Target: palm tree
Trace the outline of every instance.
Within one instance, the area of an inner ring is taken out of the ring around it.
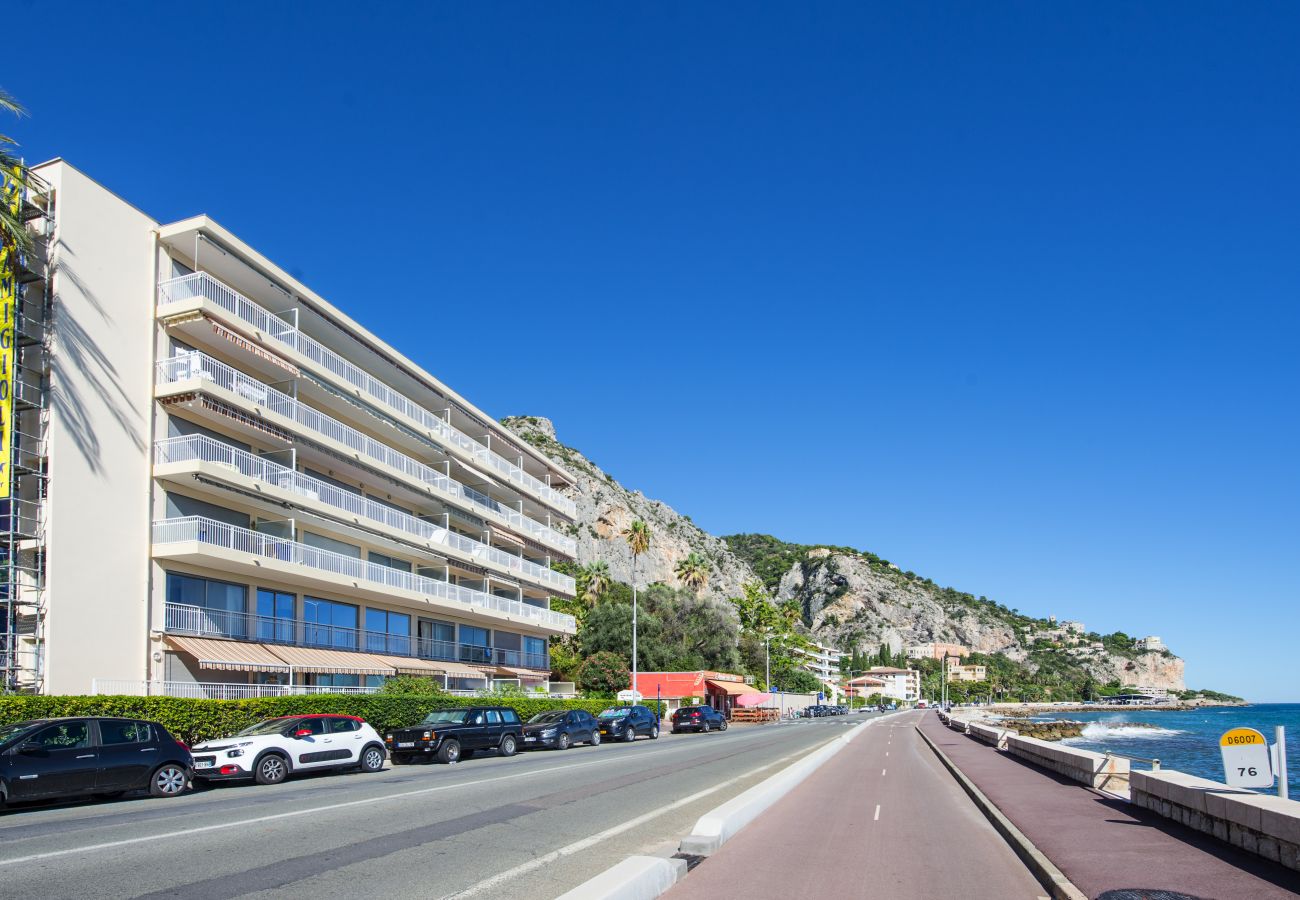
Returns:
[[[612,582],[608,563],[602,560],[591,563],[584,572],[585,580],[585,587],[582,593],[581,599],[590,606],[594,606],[609,588]]]
[[[677,563],[674,570],[676,576],[687,587],[697,593],[702,590],[709,578],[709,571],[707,562],[697,552],[691,552],[687,557]]]
[[[31,250],[31,237],[21,218],[21,210],[15,210],[10,203],[11,191],[20,191],[29,184],[28,170],[10,150],[17,145],[15,140],[0,133],[0,185],[4,186],[0,194],[0,248],[12,253],[16,251],[26,252]],[[20,117],[25,115],[25,109],[10,95],[0,88],[0,109]]]
[[[632,629],[632,692],[635,700],[638,689],[637,640],[637,592],[635,571],[637,558],[648,550],[651,536],[650,529],[644,521],[637,519],[621,532],[631,550],[633,557],[631,576],[633,592]]]

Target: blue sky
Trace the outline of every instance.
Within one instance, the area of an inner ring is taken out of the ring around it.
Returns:
[[[208,212],[495,415],[537,414],[624,483],[668,502],[714,533],[769,532],[791,541],[858,545],[936,580],[1036,614],[1082,619],[1094,629],[1159,634],[1187,660],[1188,682],[1265,699],[1300,699],[1293,662],[1300,570],[1296,339],[1300,290],[1300,73],[1293,45],[1300,9],[1290,4],[557,4],[319,5],[290,12],[275,4],[123,5],[108,18],[68,3],[45,65],[7,66],[0,81],[32,114],[3,124],[32,161],[60,154],[162,221]]]

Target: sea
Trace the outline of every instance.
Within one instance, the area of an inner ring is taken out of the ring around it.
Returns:
[[[1286,731],[1289,796],[1300,801],[1300,703],[1278,703],[1231,707],[1210,707],[1191,710],[1134,710],[1110,709],[1082,712],[1049,713],[1033,717],[1033,721],[1069,720],[1085,722],[1081,737],[1064,739],[1061,743],[1086,749],[1159,759],[1162,767],[1222,782],[1224,774],[1218,739],[1224,732],[1235,727],[1252,727],[1263,733],[1271,747],[1277,725],[1285,726]],[[1147,723],[1150,727],[1116,727],[1125,722]],[[1148,765],[1135,763],[1134,768],[1147,769]],[[1277,793],[1276,785],[1272,790],[1260,789],[1265,793]]]

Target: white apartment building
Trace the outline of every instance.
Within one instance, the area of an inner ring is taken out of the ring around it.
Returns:
[[[906,702],[915,702],[920,696],[920,674],[918,670],[889,667],[872,667],[864,674],[870,678],[880,680],[883,684],[882,692],[883,696]]]
[[[833,701],[837,703],[841,690],[839,683],[839,674],[840,660],[847,654],[829,646],[813,643],[807,648],[795,648],[793,652],[800,659],[802,667],[817,677],[825,689],[824,693]]]
[[[1136,649],[1150,651],[1161,651],[1166,649],[1162,639],[1158,636],[1152,635],[1135,640],[1135,645]]]
[[[229,697],[295,692],[368,690],[395,674],[429,675],[452,689],[479,689],[501,680],[544,689],[549,677],[548,637],[575,632],[574,618],[550,610],[550,597],[573,597],[574,579],[553,570],[550,563],[574,558],[572,477],[447,386],[207,216],[160,224],[60,159],[34,169],[48,185],[23,206],[40,247],[22,266],[17,307],[14,421],[6,520],[0,656],[5,688],[54,694],[137,693]],[[414,337],[440,352],[473,353],[492,365],[492,344],[437,330]],[[358,281],[365,293],[351,302],[382,304],[385,293],[413,286]],[[518,340],[553,346],[553,334],[518,335]]]

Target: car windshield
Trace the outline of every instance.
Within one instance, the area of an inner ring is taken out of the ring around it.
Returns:
[[[536,724],[554,722],[561,720],[565,716],[565,711],[548,711],[537,714],[528,720],[529,724]]]
[[[436,710],[428,714],[423,721],[423,724],[462,724],[466,721],[467,711],[462,709],[455,709],[453,710]]]
[[[612,709],[606,709],[600,713],[600,719],[616,719],[626,717],[630,712],[630,710],[626,708],[616,708]]]
[[[245,736],[266,735],[279,733],[289,726],[292,720],[283,718],[275,718],[262,721],[239,732],[235,736]]]
[[[0,726],[0,745],[7,743],[28,730],[42,723],[38,721],[28,721],[2,726]]]

